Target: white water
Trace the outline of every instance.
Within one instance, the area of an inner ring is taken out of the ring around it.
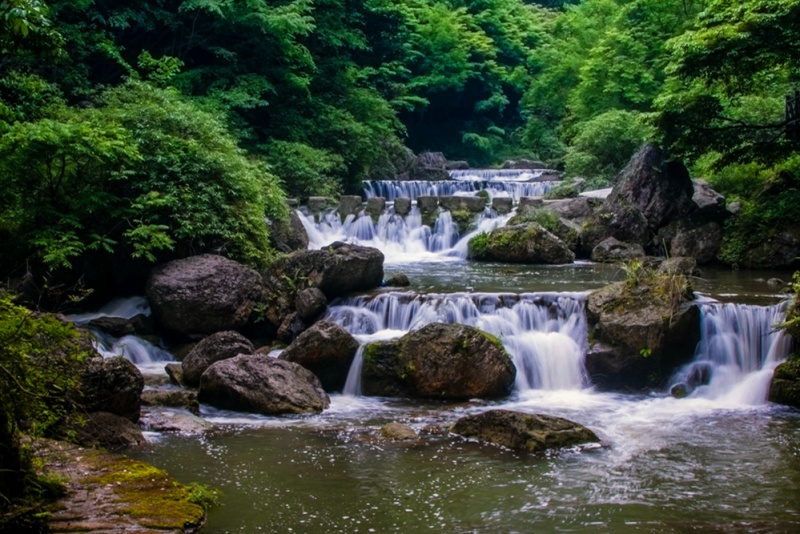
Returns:
[[[142,338],[132,335],[127,335],[117,339],[103,334],[99,332],[95,332],[95,348],[103,357],[122,356],[137,365],[144,365],[175,360],[172,354]]]
[[[452,261],[466,259],[469,239],[481,232],[488,232],[507,223],[510,215],[496,217],[489,211],[476,215],[476,229],[463,235],[459,235],[457,227],[453,222],[450,212],[444,210],[438,216],[433,228],[422,224],[422,218],[417,207],[413,206],[411,212],[404,217],[395,214],[392,206],[380,216],[377,222],[362,213],[358,216],[350,215],[341,221],[337,212],[326,212],[317,223],[313,218],[298,211],[298,215],[309,237],[309,249],[319,249],[337,240],[377,248],[383,252],[387,264],[422,261]]]
[[[117,317],[130,319],[140,314],[149,316],[151,313],[148,301],[144,296],[132,296],[134,297],[118,298],[110,301],[98,310],[96,312],[70,315],[67,316],[69,320],[77,324],[86,324],[95,319],[102,317]]]
[[[545,195],[560,182],[550,181],[527,182],[500,180],[487,180],[472,176],[470,180],[464,179],[444,181],[399,181],[369,180],[364,182],[364,194],[365,198],[382,197],[389,201],[393,201],[399,198],[407,198],[415,200],[421,196],[459,196],[467,194],[473,194],[479,191],[486,191],[491,198],[498,197],[510,197],[516,201],[523,197],[541,197]]]

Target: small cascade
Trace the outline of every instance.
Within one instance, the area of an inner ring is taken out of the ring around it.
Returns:
[[[143,296],[135,296],[131,297],[112,299],[96,312],[67,315],[68,319],[77,324],[86,324],[95,319],[102,317],[117,317],[129,319],[141,314],[149,316],[151,313],[148,300]]]
[[[95,331],[94,333],[96,338],[95,347],[100,354],[104,357],[122,356],[134,364],[141,365],[159,362],[173,361],[174,357],[169,352],[154,345],[146,340],[136,336],[128,335],[117,339],[102,333]]]
[[[408,198],[415,200],[422,196],[452,196],[471,195],[479,191],[489,192],[490,198],[499,197],[512,197],[515,201],[522,197],[541,197],[547,194],[558,182],[554,181],[536,181],[532,182],[518,181],[507,181],[499,179],[490,181],[472,176],[472,178],[466,178],[455,180],[433,181],[404,181],[382,180],[364,180],[364,198],[382,197],[391,202],[399,198]]]
[[[791,339],[773,327],[785,319],[785,303],[769,307],[716,302],[701,303],[701,339],[697,346],[694,361],[679,371],[673,379],[673,384],[684,384],[690,391],[694,390],[693,396],[715,399],[722,399],[739,404],[760,404],[766,402],[771,374],[778,363],[787,357],[791,349]]]
[[[495,181],[522,182],[541,181],[544,176],[552,176],[556,171],[549,169],[466,169],[464,170],[454,170],[448,171],[451,179],[458,181],[470,181],[481,180],[490,182]]]
[[[466,258],[468,241],[479,232],[488,231],[505,224],[511,215],[499,217],[488,211],[476,215],[476,229],[468,234],[460,235],[449,211],[444,210],[440,212],[432,228],[424,224],[418,208],[414,205],[407,216],[396,215],[391,205],[375,223],[371,217],[362,214],[358,216],[350,215],[342,222],[335,210],[323,214],[318,223],[310,216],[297,212],[309,237],[309,248],[318,249],[335,241],[343,241],[377,248],[383,252],[388,263],[448,258],[461,259]]]
[[[348,373],[345,385],[342,392],[344,395],[357,396],[361,396],[361,374],[363,366],[363,353],[365,345],[361,345],[357,351]]]
[[[408,332],[436,322],[468,324],[498,337],[512,356],[517,370],[517,389],[522,392],[531,389],[579,389],[588,385],[583,363],[586,351],[587,329],[583,303],[583,294],[554,293],[528,294],[507,294],[469,293],[419,295],[414,293],[393,292],[372,296],[353,297],[328,309],[326,319],[338,324],[355,336],[377,338],[398,337]],[[357,358],[350,370],[350,376],[360,377],[360,369],[354,369],[363,362]]]

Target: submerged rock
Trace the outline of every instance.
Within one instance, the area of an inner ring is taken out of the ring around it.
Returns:
[[[142,420],[143,427],[147,430],[155,432],[175,432],[183,434],[200,434],[213,429],[213,425],[194,414],[182,410],[158,409],[149,409],[143,413]]]
[[[201,376],[213,363],[242,354],[251,354],[255,352],[255,348],[249,340],[237,332],[233,331],[223,331],[211,335],[203,339],[193,347],[181,363],[183,374],[183,382],[189,386],[194,387],[199,386]]]
[[[330,401],[316,376],[308,370],[297,364],[263,355],[241,355],[214,363],[201,377],[198,400],[219,408],[270,415],[289,414],[318,413],[329,406]]]
[[[252,313],[262,298],[261,278],[256,271],[222,256],[204,254],[166,263],[154,268],[147,283],[146,293],[157,323],[167,330],[186,335],[206,335],[225,330],[241,330],[249,324]]]
[[[326,391],[341,391],[345,384],[349,370],[359,346],[358,341],[343,328],[335,323],[324,321],[319,321],[302,333],[281,353],[280,358],[284,360],[299,364],[316,375]]]
[[[417,439],[418,437],[417,433],[410,426],[397,422],[392,422],[381,427],[381,437],[392,440],[406,440]]]
[[[458,420],[450,429],[452,433],[495,444],[515,450],[534,453],[588,443],[599,442],[599,438],[590,430],[577,423],[559,417],[537,414],[530,414],[506,410],[490,410],[480,414],[467,416]]]
[[[451,399],[494,398],[507,395],[513,386],[516,370],[509,356],[497,339],[473,327],[459,324],[448,324],[434,323],[408,334],[396,340],[373,343],[365,348],[362,375],[362,390],[365,395]]]
[[[385,282],[385,285],[391,287],[406,287],[410,285],[410,282],[407,275],[405,273],[399,272],[400,273],[395,273],[388,277]]]
[[[488,234],[482,234],[469,241],[469,254],[472,259],[483,261],[496,261],[510,263],[535,264],[565,264],[574,262],[575,255],[564,242],[537,223],[530,223],[521,225],[508,226],[497,229]]]

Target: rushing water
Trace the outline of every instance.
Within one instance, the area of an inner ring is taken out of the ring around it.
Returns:
[[[555,266],[472,265],[458,253],[466,236],[454,235],[445,215],[433,229],[423,226],[417,212],[399,219],[389,211],[375,224],[367,217],[304,219],[314,248],[339,238],[379,247],[387,257],[386,272],[406,271],[412,281],[411,291],[381,290],[333,301],[325,317],[349,330],[361,343],[394,338],[433,322],[457,322],[476,326],[500,337],[519,370],[513,394],[507,400],[440,403],[360,396],[360,355],[355,359],[344,394],[333,394],[330,409],[316,416],[267,417],[202,408],[202,415],[218,428],[202,436],[152,435],[152,443],[133,454],[166,469],[180,481],[208,483],[224,491],[223,506],[211,511],[205,532],[671,532],[797,532],[800,520],[800,413],[765,401],[770,373],[789,350],[788,339],[773,330],[784,314],[780,298],[764,282],[775,273],[708,271],[694,283],[701,291],[702,336],[693,363],[677,371],[672,382],[693,382],[689,397],[676,400],[663,391],[632,395],[598,392],[587,379],[583,364],[588,342],[583,303],[587,291],[619,278],[616,267],[583,264]],[[561,416],[588,426],[602,438],[602,445],[533,457],[457,438],[441,431],[461,416],[496,407]],[[389,442],[378,437],[381,425],[394,420],[408,424],[420,433],[419,441]],[[504,219],[486,214],[476,224],[503,225]]]

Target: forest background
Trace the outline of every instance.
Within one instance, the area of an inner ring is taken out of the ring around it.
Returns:
[[[644,140],[658,142],[730,199],[741,201],[739,216],[729,221],[721,260],[733,265],[748,247],[765,240],[771,230],[792,221],[800,202],[796,181],[800,163],[784,117],[785,98],[798,86],[800,0],[599,0],[567,1],[477,0],[147,0],[133,4],[101,0],[1,0],[0,7],[0,227],[3,275],[70,273],[80,275],[213,250],[257,267],[272,257],[264,217],[277,222],[286,216],[285,198],[358,192],[363,179],[393,178],[407,162],[409,149],[438,151],[476,166],[490,166],[510,157],[540,159],[591,186],[607,185]],[[760,202],[763,190],[776,182],[779,195]]]

